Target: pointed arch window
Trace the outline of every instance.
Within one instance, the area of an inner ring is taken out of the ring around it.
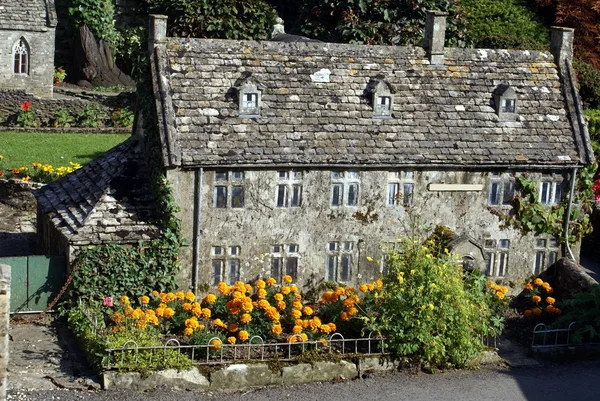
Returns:
[[[25,75],[29,75],[30,55],[29,47],[27,43],[23,37],[19,41],[14,44],[13,49],[13,61],[14,59],[13,70],[14,74]]]

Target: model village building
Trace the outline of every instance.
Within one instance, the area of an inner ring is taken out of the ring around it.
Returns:
[[[54,0],[3,0],[0,5],[0,87],[4,89],[20,89],[41,97],[51,97],[53,90],[54,56],[55,42],[55,30],[57,22]]]
[[[551,207],[567,195],[576,170],[592,162],[593,156],[571,64],[573,30],[558,28],[552,32],[552,53],[536,51],[444,48],[445,13],[429,12],[423,48],[322,43],[278,32],[270,41],[241,41],[166,37],[166,16],[151,16],[150,43],[154,89],[162,147],[163,162],[180,211],[183,232],[190,245],[182,249],[182,287],[211,286],[222,280],[229,282],[288,274],[301,284],[335,281],[356,285],[385,273],[385,249],[404,233],[409,221],[419,215],[423,223],[447,226],[457,235],[451,250],[463,260],[500,280],[516,280],[539,272],[561,256],[557,237],[523,235],[513,229],[503,229],[493,210],[509,210],[515,187],[515,176],[527,171],[538,183],[539,201]],[[86,215],[73,220],[64,211],[78,202],[61,195],[67,178],[44,187],[38,195],[45,224],[64,237],[71,247],[117,240],[114,227],[90,239],[77,233],[88,231]],[[97,211],[104,196],[113,201],[109,178],[85,213],[111,221]],[[94,232],[104,230],[96,218]],[[136,211],[131,206],[114,212]],[[90,174],[84,168],[72,174]],[[132,241],[143,234],[126,237]]]

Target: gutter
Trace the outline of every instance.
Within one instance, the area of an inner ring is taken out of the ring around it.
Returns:
[[[192,285],[194,294],[198,293],[199,279],[200,251],[201,239],[202,206],[203,196],[202,192],[204,169],[201,168],[195,172],[195,192],[196,194],[195,199],[194,228],[193,251],[193,268],[194,268],[192,280]]]
[[[574,194],[575,184],[576,180],[577,168],[573,168],[572,172],[571,183],[568,206],[567,208],[565,221],[564,228],[564,233],[566,248],[571,260],[575,261],[575,259],[569,244],[569,233],[570,215],[572,207]]]

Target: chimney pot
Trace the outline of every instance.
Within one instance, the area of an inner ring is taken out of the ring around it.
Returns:
[[[446,24],[446,18],[449,13],[435,10],[427,10],[424,35],[424,46],[423,46],[432,65],[444,65],[444,47]]]
[[[553,26],[551,29],[551,43],[550,47],[555,60],[555,64],[560,67],[564,62],[573,58],[573,45],[574,29],[570,28]]]
[[[149,46],[152,51],[154,44],[159,43],[164,41],[166,37],[167,25],[167,16],[163,15],[150,14],[149,35]]]

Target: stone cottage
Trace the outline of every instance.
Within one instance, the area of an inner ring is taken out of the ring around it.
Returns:
[[[423,48],[337,44],[276,37],[274,41],[240,41],[167,37],[165,16],[151,16],[150,45],[163,160],[181,210],[183,233],[191,245],[182,251],[183,283],[195,287],[225,282],[291,274],[298,283],[335,281],[353,284],[373,279],[386,269],[383,249],[394,243],[411,217],[419,215],[426,223],[447,225],[457,236],[452,248],[468,265],[481,269],[494,279],[515,280],[541,271],[563,254],[555,237],[522,235],[513,229],[502,229],[494,210],[508,210],[514,194],[515,176],[527,170],[538,183],[539,201],[551,207],[567,195],[578,169],[592,162],[593,156],[571,64],[573,29],[555,28],[552,33],[552,52],[444,48],[445,13],[428,13]]]
[[[53,0],[3,0],[0,5],[0,89],[21,89],[40,97],[51,97],[53,92],[54,53],[55,45],[56,12]]]

